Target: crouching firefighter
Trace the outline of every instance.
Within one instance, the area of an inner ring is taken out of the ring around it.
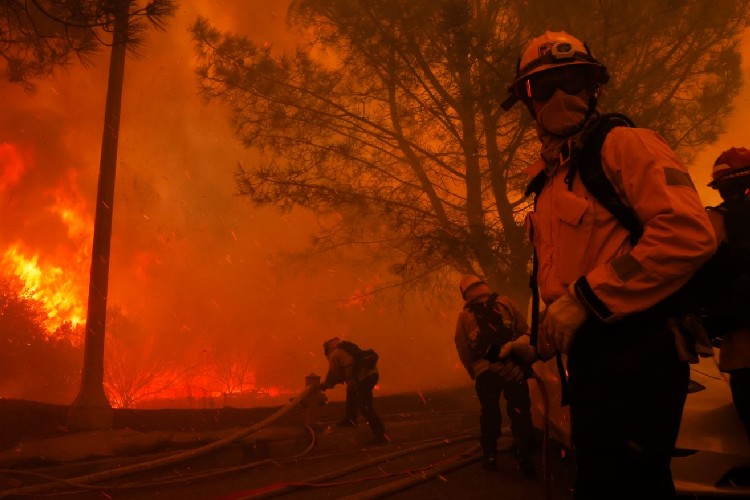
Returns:
[[[655,131],[637,128],[623,115],[602,115],[597,108],[599,89],[610,79],[606,68],[581,41],[564,32],[549,32],[532,40],[519,60],[515,79],[509,86],[510,97],[502,106],[507,109],[520,99],[534,120],[541,145],[540,158],[529,170],[531,181],[526,194],[535,193],[535,205],[527,220],[535,255],[533,285],[547,308],[539,323],[537,348],[544,360],[561,353],[567,354],[568,385],[562,396],[569,398],[572,437],[577,469],[574,498],[668,498],[675,495],[670,463],[678,433],[689,380],[688,362],[679,356],[671,323],[677,314],[672,297],[716,250],[716,238],[685,165]]]
[[[340,383],[346,383],[347,389],[347,418],[356,422],[357,409],[361,412],[375,436],[371,444],[384,444],[391,441],[386,434],[384,425],[374,407],[373,389],[378,384],[379,374],[377,367],[377,354],[371,350],[364,351],[352,343],[335,337],[323,343],[324,352],[329,362],[329,370],[320,388],[324,391],[331,388]],[[356,403],[356,407],[352,412],[348,406]]]
[[[522,474],[529,479],[536,475],[532,455],[532,424],[530,412],[530,399],[527,379],[530,375],[530,365],[511,359],[500,360],[498,356],[503,345],[512,340],[527,335],[527,323],[515,304],[507,297],[492,293],[484,280],[474,275],[466,275],[460,282],[460,291],[465,304],[458,316],[454,339],[460,360],[475,383],[475,388],[480,404],[480,441],[483,453],[483,467],[487,470],[497,470],[497,443],[501,429],[500,397],[503,392],[507,403],[507,413],[511,421],[511,431],[513,438],[513,452]]]

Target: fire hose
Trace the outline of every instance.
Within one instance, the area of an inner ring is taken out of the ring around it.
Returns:
[[[370,500],[383,497],[410,488],[439,475],[473,463],[481,458],[480,454],[476,453],[479,449],[479,444],[465,452],[458,458],[445,463],[428,471],[407,478],[346,497],[346,500]],[[544,409],[544,419],[542,461],[543,479],[545,487],[545,496],[548,500],[552,498],[551,483],[551,473],[549,469],[549,401],[547,391],[543,379],[534,371],[533,376],[539,388]]]
[[[282,459],[269,458],[233,467],[225,467],[200,473],[185,475],[176,478],[137,482],[113,485],[108,484],[102,485],[94,485],[75,482],[71,480],[57,477],[42,473],[27,471],[21,471],[9,469],[0,469],[0,474],[25,476],[34,477],[85,490],[107,491],[152,488],[156,486],[164,486],[196,481],[234,472],[246,470],[270,463],[277,463],[297,459],[309,453],[314,447],[316,443],[316,432],[310,426],[306,427],[311,436],[311,441],[307,448],[303,451]]]
[[[401,480],[391,483],[349,496],[345,497],[346,500],[369,500],[383,497],[396,492],[404,490],[431,479],[443,473],[468,465],[481,459],[481,454],[477,452],[482,448],[478,443],[471,448],[460,455],[456,459],[447,461],[443,464],[418,474],[412,475]]]
[[[423,444],[411,446],[397,451],[368,460],[360,462],[338,470],[322,474],[297,483],[273,485],[267,486],[259,490],[248,492],[246,494],[238,493],[231,495],[232,500],[254,500],[270,498],[299,490],[306,487],[317,485],[366,468],[376,464],[389,461],[402,456],[429,449],[450,444],[476,439],[478,435],[472,434],[454,438],[434,440]]]
[[[278,420],[301,403],[310,393],[313,389],[313,385],[308,385],[294,398],[286,405],[253,426],[206,445],[184,452],[130,466],[122,467],[67,479],[52,481],[4,491],[0,492],[0,498],[16,495],[25,495],[53,489],[63,483],[79,487],[92,483],[116,478],[143,472],[178,463],[210,453],[243,439]]]

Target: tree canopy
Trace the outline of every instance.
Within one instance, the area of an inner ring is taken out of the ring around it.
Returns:
[[[255,203],[287,209],[298,205],[327,216],[313,243],[320,249],[357,248],[389,263],[397,284],[412,285],[457,271],[483,273],[494,287],[522,301],[527,295],[530,247],[525,236],[524,217],[530,206],[523,193],[527,179],[524,170],[538,155],[534,126],[520,105],[505,114],[500,107],[515,72],[516,62],[527,41],[545,31],[564,30],[586,41],[613,76],[600,102],[604,111],[626,112],[638,125],[659,131],[687,162],[722,131],[723,119],[741,86],[739,37],[748,19],[748,0],[647,1],[591,0],[520,2],[509,0],[295,0],[288,11],[289,22],[308,38],[295,54],[277,54],[269,47],[240,34],[222,33],[200,18],[191,28],[199,60],[197,73],[203,97],[227,103],[237,139],[261,152],[261,160],[237,171],[238,189]]]
[[[101,33],[113,31],[115,0],[71,0],[63,2],[52,0],[0,0],[0,71],[13,83],[21,84],[28,90],[34,89],[33,80],[40,77],[48,76],[57,67],[66,67],[74,55],[85,65],[91,62],[91,57],[98,48],[111,43],[101,37]],[[128,48],[136,53],[143,40],[143,33],[149,26],[163,29],[165,20],[175,12],[176,5],[174,0],[147,0],[142,3],[136,0],[124,0],[128,3],[131,20],[129,27]]]

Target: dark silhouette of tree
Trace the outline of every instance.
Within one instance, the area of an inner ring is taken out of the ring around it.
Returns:
[[[566,30],[589,42],[596,55],[609,66],[613,78],[602,100],[603,110],[629,113],[640,126],[657,129],[687,160],[722,131],[722,121],[741,85],[738,38],[748,19],[748,1],[702,1],[688,2],[592,0],[521,2],[512,0],[296,0],[289,9],[288,20],[309,38],[310,44],[293,54],[280,55],[246,37],[218,31],[202,18],[191,27],[199,60],[197,73],[203,97],[228,103],[235,133],[245,146],[256,148],[264,155],[256,165],[239,167],[238,188],[255,203],[289,209],[298,205],[328,216],[314,241],[318,249],[357,248],[389,263],[399,285],[410,286],[458,271],[483,273],[495,287],[522,301],[527,297],[529,249],[523,222],[530,203],[522,194],[527,180],[523,169],[537,158],[535,128],[519,106],[504,114],[500,107],[520,53],[527,41],[547,30]]]
[[[34,90],[34,80],[51,74],[56,67],[65,67],[69,65],[73,56],[85,65],[91,64],[94,53],[102,46],[112,45],[102,35],[113,30],[115,1],[106,0],[0,0],[0,69],[11,82],[23,85],[26,90]],[[166,18],[172,15],[175,9],[174,0],[149,0],[140,4],[134,1],[128,2],[131,20],[128,37],[129,48],[137,52],[143,40],[144,31],[150,26],[163,29]]]
[[[75,391],[80,371],[81,349],[68,340],[76,337],[78,333],[72,325],[65,323],[54,332],[50,332],[46,327],[47,313],[42,302],[32,298],[24,289],[23,285],[18,279],[0,278],[0,368],[0,397],[29,399],[53,403],[61,403],[71,398]]]

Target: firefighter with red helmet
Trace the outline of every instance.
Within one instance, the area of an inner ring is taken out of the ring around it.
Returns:
[[[530,400],[527,376],[531,366],[512,359],[500,360],[498,356],[504,337],[509,341],[515,338],[528,337],[528,327],[523,315],[508,297],[492,294],[486,282],[477,275],[465,275],[460,282],[459,288],[465,304],[458,316],[454,339],[459,358],[475,385],[476,392],[480,403],[480,442],[483,453],[483,467],[490,471],[497,470],[497,441],[500,435],[501,425],[500,396],[504,394],[507,404],[507,413],[511,421],[511,430],[513,437],[513,453],[522,474],[531,480],[535,475],[532,437],[533,427],[530,414]]]
[[[583,42],[564,32],[548,32],[530,41],[519,62],[504,109],[521,100],[534,120],[541,147],[539,160],[529,168],[530,190],[536,193],[535,206],[527,221],[537,260],[536,285],[546,310],[540,317],[537,348],[545,359],[557,353],[566,354],[572,438],[577,466],[575,498],[634,498],[639,495],[662,498],[674,495],[670,463],[678,432],[689,379],[688,363],[677,354],[674,334],[667,325],[674,313],[668,300],[717,249],[713,230],[689,174],[677,156],[655,131],[623,125],[608,129],[599,148],[590,157],[580,156],[593,129],[614,115],[602,115],[596,105],[601,87],[609,81],[608,71]],[[610,199],[630,213],[641,234],[631,228],[596,191],[584,185],[583,170],[592,172],[595,162],[612,188]],[[529,346],[515,342],[502,353],[528,354]]]
[[[708,214],[720,243],[715,272],[720,274],[714,278],[717,284],[711,292],[716,301],[707,308],[706,325],[714,338],[720,339],[719,368],[730,376],[730,386],[734,404],[748,436],[750,437],[750,313],[746,310],[750,301],[750,149],[733,147],[721,153],[715,161],[709,186],[719,191],[723,202],[715,207],[708,207]]]

